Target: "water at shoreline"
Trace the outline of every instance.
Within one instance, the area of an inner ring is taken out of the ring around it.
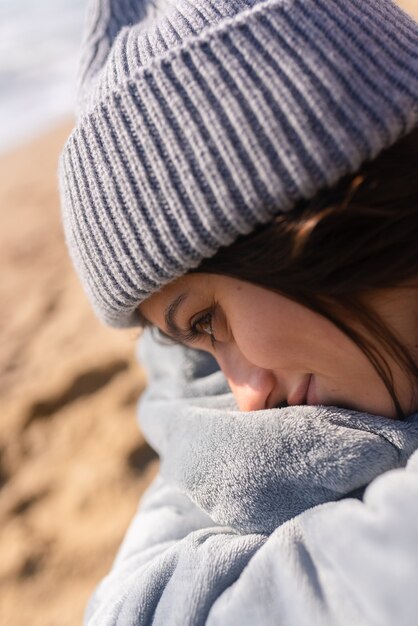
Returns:
[[[66,119],[74,112],[76,76],[83,22],[87,0],[40,0],[36,3],[31,0],[0,0],[0,153],[4,153],[56,125],[61,121]]]

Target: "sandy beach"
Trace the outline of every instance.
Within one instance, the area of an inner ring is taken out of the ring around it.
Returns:
[[[1,409],[0,447],[0,623],[9,626],[73,626],[81,624],[84,607],[96,583],[107,571],[143,491],[156,471],[156,457],[143,439],[136,424],[135,405],[145,383],[145,377],[135,360],[136,332],[105,329],[93,316],[68,259],[61,230],[56,172],[58,155],[71,126],[70,122],[0,159],[0,387]]]
[[[418,1],[416,0],[397,0],[397,4],[407,12],[416,20],[418,20]]]

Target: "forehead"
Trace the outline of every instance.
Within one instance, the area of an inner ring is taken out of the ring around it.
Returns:
[[[191,293],[202,295],[208,295],[210,294],[217,277],[208,275],[203,274],[190,274],[182,277],[170,283],[157,292],[151,295],[149,298],[139,305],[139,311],[150,322],[157,325],[161,325],[164,321],[164,314],[168,306],[177,298],[182,294],[187,295]]]

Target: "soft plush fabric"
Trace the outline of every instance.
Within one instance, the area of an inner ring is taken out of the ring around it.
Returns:
[[[309,198],[347,174],[356,172],[361,164],[397,141],[418,123],[418,25],[389,0],[90,0],[80,75],[80,103],[77,124],[64,149],[60,165],[63,220],[70,253],[97,315],[114,326],[138,325],[137,304],[238,237],[271,220],[278,212],[291,210],[299,200]]]
[[[148,331],[140,342],[140,358],[149,371],[149,387],[139,406],[139,417],[146,435],[162,456],[161,473],[143,500],[109,575],[100,584],[86,611],[87,626],[274,626],[337,626],[415,626],[418,613],[418,451],[418,413],[401,422],[329,407],[291,407],[243,414],[236,411],[234,401],[214,361],[203,353],[156,342]]]
[[[363,488],[384,471],[405,465],[409,456],[418,446],[418,413],[401,422],[331,407],[302,406],[251,412],[239,412],[221,371],[204,376],[217,365],[206,353],[178,346],[168,346],[153,341],[147,332],[141,343],[141,361],[146,363],[152,382],[142,399],[140,411],[142,428],[148,440],[162,458],[161,471],[169,483],[177,486],[218,523],[232,526],[243,532],[271,532],[279,525],[310,507],[327,501],[336,500],[349,494],[360,495]]]

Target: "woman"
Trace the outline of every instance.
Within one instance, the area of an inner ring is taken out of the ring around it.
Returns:
[[[241,410],[257,410],[281,405],[322,404],[351,408],[389,417],[403,417],[418,409],[418,211],[418,174],[413,164],[418,164],[418,134],[416,130],[334,188],[316,196],[313,201],[300,203],[289,215],[279,215],[274,221],[203,261],[197,270],[163,288],[140,305],[144,325],[150,320],[170,337],[212,353],[226,377]]]
[[[86,613],[86,624],[416,624],[418,477],[417,295],[418,291],[417,220],[418,26],[388,0],[282,0],[218,2],[133,3],[110,1],[91,4],[81,82],[80,118],[64,149],[60,168],[64,225],[70,253],[95,310],[103,321],[116,326],[151,325],[178,342],[168,346],[147,329],[140,341],[140,356],[149,373],[149,387],[140,404],[141,427],[161,458],[161,474],[146,495],[112,569],[95,594]]]

